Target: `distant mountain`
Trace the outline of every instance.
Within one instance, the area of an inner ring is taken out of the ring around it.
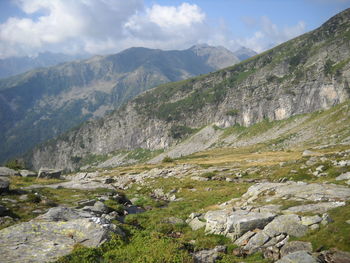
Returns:
[[[229,145],[234,144],[240,137],[242,126],[249,126],[259,123],[249,136],[263,132],[270,124],[272,120],[283,120],[299,114],[314,112],[314,118],[323,116],[318,111],[349,100],[350,96],[350,33],[350,8],[328,20],[319,28],[289,41],[252,58],[230,67],[202,76],[175,83],[169,83],[143,93],[119,109],[99,120],[90,121],[36,148],[29,154],[30,162],[35,169],[45,166],[72,170],[86,165],[96,160],[131,151],[159,153],[164,150],[163,158],[167,155],[173,158],[184,156],[210,147],[221,139]],[[293,141],[297,144],[298,138],[292,132],[286,137],[276,139],[275,143],[283,145],[284,141]],[[238,133],[229,138],[224,134],[214,132],[229,127]],[[340,123],[347,120],[343,114],[332,115]],[[318,131],[323,130],[323,123],[319,122],[314,136],[318,136]],[[349,129],[344,129],[342,138],[349,138]],[[301,130],[312,137],[312,132],[305,127]],[[266,137],[264,135],[260,141],[263,146]],[[275,132],[283,132],[283,125]],[[182,143],[184,147],[175,147]]]
[[[4,59],[0,59],[0,78],[4,78],[16,75],[33,69],[52,66],[62,63],[85,58],[81,55],[69,55],[58,53],[45,52],[41,53],[34,57],[27,57],[29,56],[21,57],[12,57]]]
[[[96,56],[90,59],[65,63],[54,67],[38,69],[0,81],[0,151],[0,162],[24,152],[37,144],[60,134],[88,119],[102,116],[106,113],[113,110],[140,93],[163,83],[181,80],[216,70],[222,67],[235,64],[239,61],[228,49],[200,45],[186,50],[163,51],[158,49],[136,48],[131,48],[114,55],[104,56]]]
[[[257,53],[253,50],[245,47],[241,47],[241,48],[234,52],[232,53],[241,61],[245,60],[258,54],[259,53]]]

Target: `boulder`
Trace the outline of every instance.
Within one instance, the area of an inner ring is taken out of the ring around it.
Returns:
[[[241,236],[250,230],[253,230],[257,228],[261,229],[271,221],[276,215],[272,213],[266,213],[252,212],[244,210],[240,210],[228,213],[227,211],[223,210],[217,211],[210,211],[206,213],[205,218],[207,220],[206,227],[206,232],[217,234],[223,234],[233,239],[234,240]]]
[[[27,170],[20,170],[19,173],[22,177],[37,177],[37,174],[35,172]]]
[[[292,241],[287,243],[281,248],[280,253],[282,258],[283,257],[291,253],[293,253],[299,251],[305,251],[311,253],[312,251],[312,244],[309,242],[296,241]]]
[[[273,237],[282,234],[287,234],[295,237],[299,237],[303,236],[307,233],[308,229],[308,227],[304,225],[301,224],[301,220],[299,216],[297,215],[292,214],[290,215],[282,215],[277,217],[271,222],[265,226],[264,231],[265,233],[271,237]]]
[[[283,213],[324,213],[331,209],[342,206],[345,206],[346,203],[342,201],[337,201],[333,202],[321,202],[319,203],[302,205],[291,207],[285,210],[283,210]]]
[[[8,192],[9,191],[10,181],[9,182],[8,178],[4,177],[0,177],[0,194],[4,192]]]
[[[345,172],[347,173],[344,173],[336,177],[337,182],[338,181],[343,180],[349,180],[350,178],[350,172]]]
[[[289,254],[283,257],[275,263],[318,263],[318,261],[306,251],[298,251]]]
[[[226,247],[224,246],[218,246],[211,250],[205,250],[199,251],[193,254],[193,258],[195,263],[215,263],[220,257],[219,253],[225,253],[226,249]]]
[[[251,253],[255,252],[265,244],[270,238],[271,237],[262,231],[259,231],[257,234],[250,238],[250,239],[246,245],[244,246],[244,250],[250,251],[248,252]]]
[[[40,168],[37,178],[55,179],[59,179],[61,177],[62,171],[63,170],[58,169]]]
[[[89,247],[97,247],[109,239],[113,233],[122,233],[117,227],[105,219],[93,216],[93,215],[74,209],[57,207],[51,209],[45,214],[28,222],[17,224],[4,229],[0,230],[0,253],[2,262],[49,262],[57,260],[60,257],[70,253],[73,248],[77,243]]]
[[[315,224],[321,223],[322,219],[320,216],[316,215],[313,216],[305,216],[301,218],[301,224],[308,226]]]
[[[320,261],[326,263],[349,263],[350,261],[350,253],[348,252],[341,251],[335,250],[328,250],[326,251],[322,251],[319,256]]]
[[[17,171],[6,167],[0,167],[0,177],[3,176],[7,177],[12,176],[17,176],[20,174]]]
[[[198,217],[193,218],[192,220],[190,220],[188,224],[193,231],[195,231],[206,226],[206,223],[199,220]]]

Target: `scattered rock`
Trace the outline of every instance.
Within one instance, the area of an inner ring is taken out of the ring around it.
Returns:
[[[350,172],[345,172],[347,173],[344,173],[336,177],[337,182],[338,181],[341,180],[349,180],[350,178]]]
[[[264,231],[260,231],[252,237],[250,238],[249,242],[245,245],[243,249],[247,250],[250,253],[252,253],[256,251],[266,243],[270,238]]]
[[[309,254],[308,252],[304,251],[296,251],[285,256],[276,262],[277,263],[318,263],[316,259]]]
[[[57,169],[41,168],[40,167],[37,178],[55,179],[59,179],[61,175],[62,171],[62,170]]]
[[[312,151],[308,150],[304,150],[302,154],[302,157],[306,157],[310,156],[319,155],[319,153]]]
[[[18,172],[12,169],[5,167],[0,167],[0,177],[3,176],[7,177],[12,176],[18,176],[19,174]]]
[[[333,220],[329,215],[328,213],[324,213],[322,216],[322,219],[321,224],[323,225],[327,225],[329,223],[333,222]]]
[[[191,180],[202,181],[208,181],[209,179],[209,178],[198,176],[193,176],[192,175]]]
[[[256,233],[257,232],[249,231],[247,232],[237,239],[234,243],[235,244],[239,246],[245,246],[248,242],[250,238],[256,234]]]
[[[299,251],[305,251],[311,253],[312,251],[312,246],[310,242],[294,241],[290,241],[292,242],[288,242],[281,248],[280,253],[282,258],[283,257],[291,253],[293,253]]]
[[[211,250],[204,250],[197,252],[193,254],[193,258],[195,263],[215,263],[216,261],[216,260],[220,259],[220,257],[219,253],[225,253],[226,251],[226,247],[224,246],[218,246]]]

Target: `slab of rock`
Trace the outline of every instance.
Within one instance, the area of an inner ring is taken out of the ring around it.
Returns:
[[[248,242],[250,238],[256,234],[256,232],[250,231],[247,232],[236,240],[234,243],[235,244],[239,246],[245,246]]]
[[[252,237],[244,247],[244,249],[250,252],[251,253],[255,252],[265,244],[270,238],[270,236],[265,233],[263,232],[265,231],[259,231],[257,234]]]
[[[204,250],[197,252],[193,254],[193,258],[195,263],[214,263],[220,258],[219,253],[220,252],[224,253],[226,251],[226,247],[224,246],[218,246],[211,250]]]
[[[63,170],[58,169],[40,168],[37,178],[55,179],[59,179],[61,177],[62,171]]]
[[[5,177],[0,177],[0,193],[7,192],[9,191],[10,181]]]
[[[20,176],[25,177],[37,177],[37,174],[35,172],[27,170],[20,170],[19,172]]]
[[[348,252],[341,251],[335,250],[328,250],[326,251],[322,251],[319,256],[319,260],[320,258],[321,262],[328,263],[349,263],[350,261],[350,253]]]
[[[248,191],[243,195],[241,199],[247,203],[251,203],[258,199],[264,198],[269,200],[280,199],[286,199],[300,201],[327,202],[345,201],[350,199],[350,188],[333,184],[321,184],[315,183],[309,184],[302,182],[292,182],[291,181],[284,183],[259,183],[249,187]]]
[[[305,251],[311,253],[312,251],[312,244],[309,242],[296,241],[292,241],[287,243],[281,248],[280,253],[282,258],[283,257],[291,253],[293,253],[299,251]]]
[[[271,237],[277,236],[281,234],[287,234],[296,237],[300,237],[304,236],[307,232],[308,231],[308,227],[304,225],[301,224],[301,220],[299,216],[295,215],[291,214],[293,215],[283,215],[276,217],[273,221],[266,225],[266,226],[263,231],[268,235]]]
[[[322,202],[313,204],[309,204],[291,207],[285,210],[283,210],[283,213],[307,213],[311,212],[316,213],[324,213],[331,209],[342,206],[345,206],[346,203],[342,201],[336,201],[334,202]]]
[[[206,226],[206,222],[203,222],[198,219],[198,217],[195,217],[195,218],[191,220],[188,224],[193,231],[195,231],[202,228]]]
[[[7,177],[12,176],[18,176],[19,174],[18,172],[12,169],[5,167],[0,167],[0,177],[3,176]]]
[[[336,177],[337,182],[338,181],[343,180],[349,180],[350,178],[350,172],[345,172],[347,173],[344,173]]]
[[[238,238],[248,231],[258,228],[262,229],[266,225],[277,215],[270,213],[249,212],[251,211],[240,210],[229,213],[223,209],[218,211],[210,211],[206,213],[205,218],[207,220],[206,227],[206,232],[217,234],[223,234],[233,239],[234,240]]]
[[[322,219],[320,216],[316,215],[313,216],[305,216],[301,218],[301,224],[308,226],[315,224],[321,223]]]
[[[92,217],[91,213],[86,212],[81,210],[69,208],[67,207],[56,207],[49,209],[47,213],[44,214],[37,217],[36,220],[45,221],[50,221],[54,222],[61,221],[67,221],[77,219],[86,218],[90,218]]]
[[[75,218],[81,215],[79,211],[73,209],[57,208],[51,208],[48,213],[30,221],[14,225],[4,229],[0,230],[0,253],[2,262],[12,263],[19,262],[49,262],[57,260],[60,257],[70,253],[75,244],[81,244],[88,247],[95,247],[100,245],[109,239],[112,233],[121,233],[117,227],[104,219],[96,217],[90,214],[90,218]]]
[[[277,263],[318,263],[318,261],[306,251],[298,251],[289,254],[285,256],[276,262]]]

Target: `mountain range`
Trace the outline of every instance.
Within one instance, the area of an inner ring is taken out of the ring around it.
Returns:
[[[186,50],[165,51],[154,49],[140,48],[131,48],[117,54],[105,56],[96,56],[89,59],[63,63],[53,67],[36,69],[0,81],[0,124],[3,128],[0,134],[0,162],[23,153],[37,144],[54,137],[91,118],[98,118],[118,107],[140,93],[163,83],[181,80],[198,75],[203,74],[238,63],[239,59],[230,51],[222,47],[213,47],[206,45],[198,45]]]
[[[37,147],[30,155],[30,162],[35,169],[46,166],[71,170],[79,168],[89,160],[103,156],[116,156],[122,151],[134,151],[138,149],[154,152],[165,151],[165,157],[173,148],[191,135],[197,135],[201,138],[210,131],[223,128],[249,126],[260,122],[286,119],[292,116],[313,112],[331,107],[349,99],[350,95],[349,81],[350,77],[350,37],[348,29],[350,28],[350,8],[330,19],[319,28],[238,64],[215,72],[178,82],[163,85],[143,93],[114,112],[99,120],[89,121],[56,139]],[[186,151],[171,153],[174,158],[210,147],[216,140],[214,138],[205,144],[201,140],[187,145]]]

